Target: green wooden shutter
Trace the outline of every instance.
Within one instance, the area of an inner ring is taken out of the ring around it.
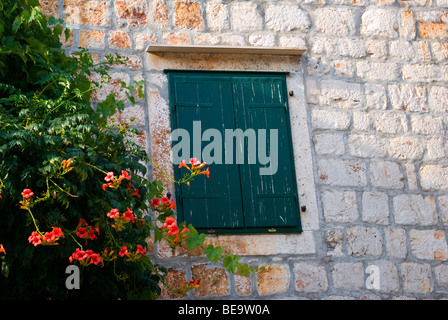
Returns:
[[[179,214],[187,223],[191,223],[202,232],[231,233],[301,232],[301,228],[295,176],[286,92],[285,74],[189,72],[169,72],[170,100],[172,115],[172,129],[181,128],[188,130],[193,141],[194,135],[193,122],[200,121],[202,134],[206,129],[218,129],[222,136],[222,164],[210,164],[211,178],[200,177],[191,183],[190,187],[183,185],[175,187]],[[226,129],[232,132],[250,136],[243,139],[232,139],[233,150],[225,150]],[[192,140],[191,141],[190,156],[200,158]],[[175,166],[175,178],[179,179],[182,172]],[[202,142],[200,150],[204,150],[209,142]],[[242,151],[244,158],[239,158],[238,150]],[[272,147],[273,154],[268,154]],[[267,162],[269,155],[271,162]]]
[[[291,143],[287,105],[284,90],[285,86],[284,77],[266,76],[268,77],[240,77],[233,80],[236,124],[238,128],[251,128],[257,132],[257,152],[258,160],[254,165],[247,161],[240,165],[240,174],[241,184],[246,187],[242,188],[245,222],[246,228],[266,227],[273,229],[288,227],[292,228],[298,226],[297,204],[298,204],[295,185],[294,165],[291,153]],[[260,159],[268,155],[271,156],[264,161],[265,165],[260,163]],[[270,168],[272,172],[263,174],[262,170],[269,171]],[[265,136],[260,135],[265,130]],[[272,148],[272,155],[268,154]],[[264,144],[266,148],[261,148]]]
[[[216,129],[224,137],[224,128],[235,125],[232,111],[226,110],[232,103],[231,83],[228,78],[208,76],[202,74],[196,75],[190,74],[186,76],[170,74],[170,82],[173,89],[171,97],[173,111],[172,115],[173,127],[187,130],[190,134],[190,157],[195,157],[203,161],[201,152],[210,142],[201,142],[201,135],[208,129]],[[231,228],[243,228],[244,224],[241,203],[241,193],[238,169],[237,165],[215,164],[207,164],[212,176],[208,179],[204,176],[199,176],[188,186],[184,184],[178,185],[176,191],[180,211],[182,212],[184,220],[192,224],[198,229]],[[179,179],[185,172],[186,168],[180,169],[175,165],[175,178]],[[196,120],[200,125],[200,132],[195,132],[193,126]],[[223,148],[223,140],[220,147]]]

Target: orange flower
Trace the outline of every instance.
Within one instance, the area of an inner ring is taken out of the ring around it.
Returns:
[[[129,208],[127,208],[127,211],[123,213],[123,217],[127,220],[130,221],[135,222],[135,219],[133,214]]]
[[[209,178],[209,173],[210,175],[209,168],[208,168],[204,171],[199,172],[199,174],[204,174],[208,177],[206,178]]]
[[[127,173],[126,171],[122,170],[122,173],[119,177],[119,181],[123,180],[124,179],[130,180],[131,178]]]
[[[120,251],[119,254],[122,258],[123,256],[128,254],[128,251],[126,246],[123,246]]]
[[[177,220],[170,216],[168,218],[167,216],[164,224],[165,227],[171,228],[176,225]]]
[[[193,167],[200,165],[200,161],[196,158],[191,158],[190,161],[190,163],[192,166]]]
[[[190,170],[190,169],[186,164],[185,160],[181,160],[183,161],[180,163],[178,168],[184,167]]]
[[[87,229],[83,227],[80,227],[76,233],[76,235],[77,235],[81,238],[85,238],[89,236],[89,232],[87,232]]]
[[[3,245],[3,244],[0,244],[0,253],[4,253],[6,256],[6,252]]]
[[[167,197],[163,197],[159,200],[161,200],[163,204],[164,202],[165,204],[169,202],[169,198]]]
[[[160,199],[156,197],[152,200],[151,205],[152,207],[156,207],[159,206],[160,202]]]
[[[108,172],[105,178],[103,179],[107,182],[114,181],[114,172]]]
[[[143,255],[145,254],[145,250],[141,245],[137,245],[137,252]]]
[[[35,246],[42,244],[42,240],[41,236],[38,232],[34,231],[28,239],[29,242],[31,243]]]
[[[176,206],[173,200],[171,198],[171,200],[168,204],[164,205],[167,207],[165,208],[176,210]]]
[[[61,228],[52,227],[53,231],[52,232],[56,238],[64,237],[63,233],[62,232]]]
[[[94,253],[90,255],[90,263],[88,264],[92,263],[96,265],[101,264],[103,265],[103,261],[100,255],[96,253]]]
[[[104,190],[108,187],[113,187],[113,183],[109,182],[110,183],[104,184],[102,186],[103,191],[106,191]]]
[[[114,208],[116,209],[113,209],[108,213],[107,214],[108,217],[114,219],[120,216],[118,215],[120,214],[118,210],[119,209]]]
[[[29,189],[24,189],[22,193],[21,193],[23,197],[24,197],[26,201],[29,201],[29,198],[35,194]]]

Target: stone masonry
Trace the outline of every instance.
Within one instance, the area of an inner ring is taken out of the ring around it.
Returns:
[[[289,102],[290,107],[300,202],[308,208],[301,213],[304,232],[300,234],[210,236],[207,241],[221,245],[225,251],[241,255],[243,262],[260,266],[260,270],[249,277],[227,273],[219,264],[210,264],[199,249],[191,254],[182,248],[173,250],[165,243],[148,243],[153,260],[169,267],[168,283],[174,287],[184,279],[200,278],[202,286],[183,296],[177,296],[164,287],[162,299],[448,299],[448,146],[446,137],[448,120],[448,0],[254,0],[248,1],[218,0],[41,0],[43,13],[65,20],[72,36],[64,43],[68,55],[85,46],[99,62],[107,54],[116,52],[129,58],[126,66],[112,66],[112,82],[93,96],[99,102],[109,92],[120,92],[119,81],[146,80],[146,97],[116,116],[116,120],[128,122],[135,117],[134,126],[141,130],[136,140],[167,172],[171,172],[168,85],[164,68],[225,70],[289,70],[288,87],[296,93]],[[151,44],[280,47],[302,48],[306,50],[301,57],[267,56],[258,57],[212,54],[148,54],[145,49]],[[162,179],[169,189],[173,186],[155,169],[152,176]]]

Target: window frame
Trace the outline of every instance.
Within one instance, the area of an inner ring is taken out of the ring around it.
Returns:
[[[281,76],[282,88],[282,95],[285,101],[285,129],[288,136],[288,144],[291,167],[292,185],[295,203],[295,213],[297,221],[297,225],[293,227],[276,227],[272,228],[266,227],[254,227],[234,228],[197,228],[198,232],[209,234],[233,234],[237,235],[252,234],[281,234],[302,233],[302,224],[300,212],[300,208],[294,154],[290,113],[287,89],[287,77],[290,72],[262,71],[245,71],[205,70],[194,70],[172,69],[166,69],[162,71],[168,75],[168,83],[169,105],[171,125],[171,130],[178,128],[174,100],[175,102],[175,90],[173,90],[173,78],[169,75],[177,75],[181,74],[185,76],[192,75],[214,75],[222,77],[243,77],[246,75],[252,77],[259,76],[259,78],[273,76]],[[177,213],[179,221],[185,221],[184,216],[179,185],[175,183],[175,197],[178,209]],[[174,172],[176,181],[179,177],[179,170],[174,163]],[[241,198],[241,206],[244,207],[243,200]],[[239,182],[241,187],[241,176]],[[235,94],[234,89],[231,94]],[[235,119],[235,112],[233,116]]]

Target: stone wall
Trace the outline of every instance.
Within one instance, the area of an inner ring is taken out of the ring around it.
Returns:
[[[300,202],[308,208],[301,213],[304,232],[298,235],[210,236],[208,241],[222,245],[225,251],[240,254],[245,262],[265,267],[249,277],[229,274],[218,265],[209,264],[200,251],[189,254],[181,248],[174,251],[165,243],[150,244],[154,259],[170,268],[169,282],[174,288],[181,279],[200,278],[203,285],[182,298],[164,289],[163,298],[276,299],[436,299],[448,297],[448,249],[446,237],[448,222],[448,168],[446,134],[448,119],[448,0],[270,0],[234,1],[229,0],[163,1],[141,0],[41,0],[44,13],[64,19],[70,25],[71,37],[65,44],[68,54],[80,47],[88,48],[97,60],[102,60],[105,54],[117,52],[130,58],[127,65],[112,68],[113,81],[93,98],[100,101],[108,91],[119,91],[119,81],[145,80],[147,97],[134,107],[129,106],[116,118],[125,122],[134,116],[141,132],[137,139],[164,169],[171,173],[169,106],[167,80],[163,68],[226,70],[266,70],[289,71],[288,88],[296,93],[289,99]],[[301,57],[204,54],[147,54],[146,49],[150,44],[291,47],[307,49]],[[153,176],[163,178],[156,169]],[[172,188],[169,181],[164,180],[167,187]]]

